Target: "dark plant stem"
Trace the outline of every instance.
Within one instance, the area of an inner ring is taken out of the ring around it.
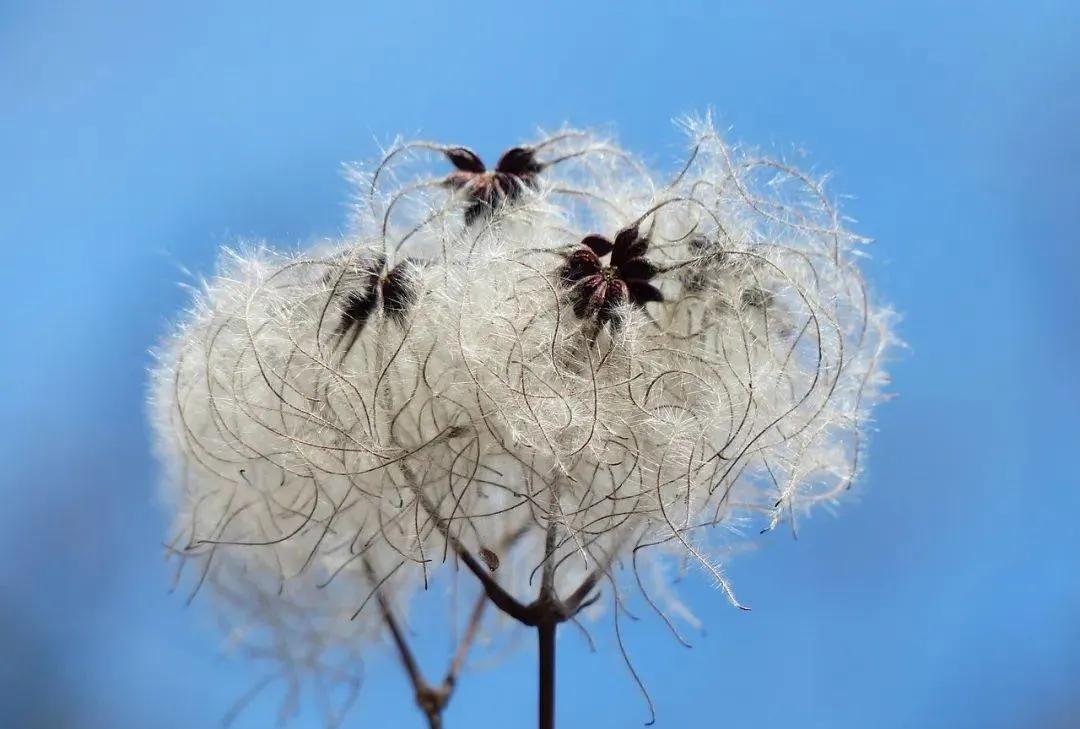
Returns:
[[[427,720],[430,729],[442,729],[442,713],[449,699],[449,691],[444,687],[436,688],[425,685],[422,689],[418,690],[416,695],[417,703]]]
[[[406,481],[416,496],[421,506],[465,566],[480,582],[487,598],[501,611],[523,625],[536,628],[538,635],[538,729],[555,729],[555,687],[556,633],[558,624],[570,620],[600,597],[595,588],[610,566],[610,559],[596,566],[566,601],[560,598],[555,588],[559,523],[559,507],[556,493],[552,490],[547,522],[543,568],[539,594],[533,602],[525,604],[507,592],[451,531],[448,520],[441,516],[436,506],[423,492],[420,483],[411,469],[403,464],[402,471]],[[513,535],[509,543],[515,541],[525,530],[521,530]]]
[[[399,657],[413,687],[416,704],[427,720],[430,729],[442,729],[442,715],[454,691],[458,674],[475,639],[488,599],[485,593],[480,595],[473,609],[463,637],[460,642],[441,685],[432,685],[424,677],[409,645],[404,632],[396,619],[389,603],[380,591],[376,591],[375,598],[383,619],[391,635]],[[365,558],[364,565],[371,580],[377,582],[374,572],[369,562]]]
[[[548,514],[548,522],[546,531],[544,560],[539,595],[533,606],[536,612],[535,623],[538,635],[538,729],[555,729],[555,707],[556,633],[558,622],[566,618],[555,588],[556,555],[558,534],[557,507],[557,496],[553,489]]]
[[[538,689],[539,715],[538,724],[539,729],[554,729],[555,723],[556,630],[558,625],[554,622],[545,622],[537,626],[539,652],[538,669]]]

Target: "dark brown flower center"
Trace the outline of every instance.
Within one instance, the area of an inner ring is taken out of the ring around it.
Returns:
[[[602,273],[603,279],[606,283],[610,283],[618,278],[618,272],[615,268],[611,266],[607,266],[602,269]]]

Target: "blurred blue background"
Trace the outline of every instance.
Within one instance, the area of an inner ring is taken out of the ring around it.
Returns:
[[[1067,0],[848,2],[495,3],[347,2],[282,9],[269,3],[6,2],[0,3],[0,309],[0,449],[0,725],[14,728],[213,728],[262,673],[244,662],[223,658],[208,606],[172,595],[160,545],[165,531],[143,405],[149,350],[187,299],[176,283],[210,271],[218,244],[255,236],[289,247],[342,230],[348,193],[339,163],[370,157],[397,132],[470,145],[487,158],[543,126],[613,124],[623,143],[661,166],[672,166],[683,144],[669,118],[712,106],[736,138],[783,155],[804,147],[816,172],[830,171],[858,230],[877,239],[868,265],[880,295],[904,312],[901,334],[911,346],[891,365],[898,398],[880,409],[863,489],[838,512],[805,522],[797,542],[781,529],[729,567],[749,614],[734,610],[700,578],[684,589],[709,630],[687,651],[653,619],[627,629],[632,655],[656,702],[660,727],[1080,728],[1080,481],[1076,474],[1078,383],[1077,216],[1080,206],[1080,6]],[[561,727],[637,727],[649,716],[610,642],[595,656],[572,631],[560,641]],[[525,649],[502,670],[468,674],[447,714],[447,727],[530,727],[534,720],[533,653]],[[398,665],[375,660],[346,727],[422,727]],[[272,691],[239,717],[237,728],[271,727],[281,695]],[[307,708],[293,726],[317,727],[317,713]]]

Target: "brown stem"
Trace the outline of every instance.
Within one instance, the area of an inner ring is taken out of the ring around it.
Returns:
[[[538,729],[555,729],[555,667],[556,639],[557,622],[551,621],[537,625],[539,654],[538,665]]]
[[[425,683],[414,656],[396,619],[386,599],[383,595],[381,589],[376,588],[375,598],[382,617],[389,630],[401,661],[414,687],[418,690],[420,685]],[[374,583],[378,584],[377,578],[369,561],[364,558],[364,566],[369,579]]]
[[[430,687],[425,684],[423,688],[417,691],[416,697],[417,703],[427,719],[430,729],[442,729],[442,713],[450,699],[450,693],[443,688]]]
[[[597,566],[583,581],[579,586],[564,602],[565,609],[569,616],[575,615],[590,604],[595,602],[595,595],[593,599],[586,599],[596,586],[600,578],[607,572],[607,565],[603,566]]]
[[[439,686],[432,686],[425,679],[409,646],[404,633],[393,614],[391,607],[381,592],[381,583],[369,561],[365,557],[363,564],[370,581],[380,587],[375,589],[375,598],[382,617],[390,632],[400,659],[413,686],[417,705],[425,715],[430,729],[442,729],[442,714],[454,691],[459,673],[479,631],[488,600],[492,599],[489,591],[485,590],[477,598],[464,632],[442,682]],[[509,549],[527,531],[524,526],[506,536],[498,546],[500,550]],[[460,544],[455,539],[450,541],[458,548]],[[430,506],[430,501],[423,508]]]
[[[446,519],[439,514],[436,506],[422,490],[411,469],[402,464],[402,470],[410,488],[416,496],[420,504],[441,534],[465,565],[481,583],[488,597],[499,609],[520,622],[530,624],[527,608],[502,587],[451,531]]]
[[[382,617],[390,632],[399,657],[413,687],[416,703],[427,719],[430,729],[441,729],[442,725],[441,715],[452,693],[452,683],[445,682],[441,687],[432,687],[425,679],[409,646],[404,633],[394,615],[389,604],[379,588],[376,588],[375,597]],[[379,584],[369,560],[365,559],[364,566],[370,580],[374,583]]]
[[[567,603],[560,600],[555,586],[556,554],[558,541],[557,494],[552,491],[546,533],[543,569],[538,599],[527,605],[518,601],[499,584],[452,532],[447,520],[438,513],[437,507],[423,491],[411,469],[403,463],[401,469],[409,486],[423,509],[452,549],[484,587],[484,595],[502,611],[522,624],[536,628],[538,637],[538,729],[555,729],[555,641],[558,624],[572,618],[575,613],[592,601],[587,599],[607,567],[598,566],[574,592]],[[453,666],[443,687],[448,691],[452,689],[452,677],[455,670]],[[474,611],[474,622],[478,622],[482,607],[481,603]],[[474,630],[466,633],[465,642],[471,642]]]
[[[557,495],[553,488],[551,492],[547,527],[546,531],[544,561],[539,599],[541,601],[555,601],[556,597],[554,582],[555,577],[557,541],[558,537],[557,522],[555,518],[555,514],[557,507]]]
[[[538,638],[538,729],[555,729],[555,661],[557,624],[563,617],[563,611],[555,586],[556,553],[558,537],[558,523],[555,517],[558,505],[556,492],[552,490],[551,494],[545,543],[544,565],[538,599],[532,606],[539,614],[536,623]]]
[[[456,682],[457,676],[474,641],[479,628],[488,599],[486,593],[482,593],[475,604],[464,634],[444,679],[443,685],[452,688]]]
[[[591,598],[589,597],[601,579],[608,574],[617,553],[627,543],[628,539],[624,537],[607,554],[603,560],[598,560],[596,566],[586,577],[578,587],[564,602],[565,610],[569,617],[574,616],[599,599],[599,593],[594,594]]]

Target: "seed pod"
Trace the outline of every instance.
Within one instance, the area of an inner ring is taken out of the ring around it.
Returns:
[[[414,258],[407,258],[396,265],[382,280],[381,289],[384,310],[388,316],[400,324],[404,322],[411,308],[415,303],[418,295],[417,284],[417,277],[419,269],[423,262]]]
[[[490,571],[494,572],[500,567],[500,560],[497,554],[491,550],[485,547],[479,549],[479,554],[481,558]]]

